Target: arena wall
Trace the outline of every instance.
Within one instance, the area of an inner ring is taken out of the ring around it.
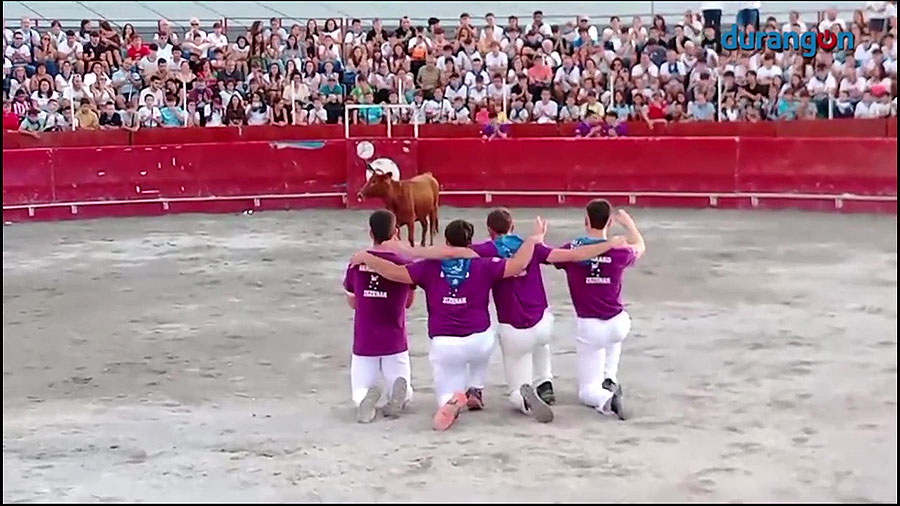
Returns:
[[[856,211],[897,213],[897,146],[896,137],[866,138],[840,137],[819,138],[770,136],[690,137],[661,136],[612,139],[581,139],[552,137],[485,140],[476,137],[387,139],[378,137],[300,141],[250,140],[266,136],[265,130],[217,129],[217,135],[231,136],[227,142],[156,144],[148,141],[176,142],[184,130],[152,130],[137,132],[129,145],[93,147],[71,146],[3,150],[3,212],[5,221],[48,220],[107,216],[150,215],[184,212],[229,212],[310,207],[371,207],[377,203],[357,203],[356,194],[365,182],[366,164],[381,157],[391,160],[404,178],[423,172],[432,172],[442,184],[442,204],[465,206],[576,206],[599,195],[622,205],[737,208],[799,208],[826,211]],[[122,132],[99,132],[101,136],[121,137]]]

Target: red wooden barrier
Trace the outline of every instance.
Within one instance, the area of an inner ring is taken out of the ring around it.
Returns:
[[[277,140],[309,140],[344,139],[344,127],[341,125],[318,125],[298,126],[249,126],[241,127],[240,132],[240,140],[245,142]]]
[[[897,118],[891,118],[887,120],[887,133],[888,137],[897,138]]]
[[[3,150],[3,205],[36,202],[52,202],[57,200],[54,188],[53,167],[54,149],[37,149],[33,150]]]
[[[803,120],[776,122],[776,137],[857,137],[866,138],[885,137],[887,133],[887,119],[837,119],[835,120]]]
[[[195,128],[144,128],[140,129],[132,135],[131,144],[136,146],[147,145],[169,145],[203,143],[231,143],[240,141],[240,127],[197,127]]]
[[[61,147],[96,146],[127,146],[130,142],[130,132],[123,130],[98,130],[94,131],[82,130],[74,131],[48,132],[40,134],[40,138],[36,139],[16,132],[8,131],[3,131],[3,149],[19,149]]]
[[[655,137],[610,139],[390,139],[376,138],[318,141],[279,141],[122,147],[3,150],[3,180],[4,218],[10,220],[141,214],[186,211],[228,211],[309,206],[349,206],[365,180],[365,165],[381,157],[396,162],[402,177],[431,170],[441,182],[443,204],[559,205],[576,203],[601,194],[618,204],[738,207],[806,207],[823,210],[860,210],[896,213],[897,153],[896,138],[866,139],[853,138],[797,139],[727,137],[723,138],[698,137],[680,138]],[[372,153],[356,148],[365,141],[373,145]]]
[[[618,139],[530,139],[526,141],[497,139],[488,141],[477,139],[424,139],[419,141],[419,167],[421,171],[432,171],[446,190],[493,190],[566,191],[633,190],[637,188],[649,191],[733,191],[737,138],[681,139],[651,138],[638,139],[622,138]]]
[[[557,124],[520,123],[520,124],[510,124],[509,135],[510,138],[540,138],[557,137],[559,134],[559,128]]]
[[[862,142],[857,139],[773,139],[746,138],[740,140],[737,165],[739,169],[736,190],[746,192],[832,194],[897,195],[897,145],[894,139],[870,139]]]
[[[429,124],[420,126],[420,137],[425,138],[475,138],[480,137],[481,125],[463,125],[441,124]]]

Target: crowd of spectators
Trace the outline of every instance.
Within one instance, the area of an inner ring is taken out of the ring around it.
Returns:
[[[613,15],[604,26],[584,15],[564,24],[547,24],[540,10],[524,21],[513,15],[502,21],[490,13],[477,20],[465,12],[450,27],[435,17],[416,27],[406,16],[390,28],[377,18],[368,23],[353,18],[347,27],[332,19],[284,26],[279,18],[256,22],[232,41],[221,21],[205,27],[194,17],[185,33],[176,32],[167,20],[160,20],[153,36],[143,37],[131,26],[83,20],[77,29],[65,29],[57,20],[39,31],[27,17],[14,29],[4,28],[4,126],[35,136],[44,131],[79,129],[129,129],[194,126],[342,124],[345,104],[411,104],[408,108],[363,107],[348,114],[352,123],[395,122],[483,124],[491,135],[505,135],[504,123],[580,122],[580,135],[616,135],[622,120],[665,121],[762,121],[841,117],[871,118],[896,116],[896,2],[867,2],[848,20],[839,18],[835,9],[828,9],[817,26],[804,23],[795,11],[786,20],[760,16],[760,2],[745,2],[735,21],[740,31],[850,31],[856,47],[804,57],[799,50],[724,50],[721,43],[721,2],[706,2],[674,24],[660,16],[622,20]]]

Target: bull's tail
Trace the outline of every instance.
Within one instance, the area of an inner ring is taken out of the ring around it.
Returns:
[[[440,234],[439,225],[439,205],[440,187],[438,182],[429,171],[425,173],[430,179],[430,183],[432,187],[434,198],[434,203],[430,217],[430,232],[432,236]]]

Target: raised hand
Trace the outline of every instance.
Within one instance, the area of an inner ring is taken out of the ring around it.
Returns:
[[[542,243],[547,232],[548,226],[547,221],[538,215],[535,220],[533,233],[530,239],[537,243]]]
[[[623,209],[618,209],[615,216],[617,221],[625,227],[630,229],[635,227],[634,221],[630,215]]]

